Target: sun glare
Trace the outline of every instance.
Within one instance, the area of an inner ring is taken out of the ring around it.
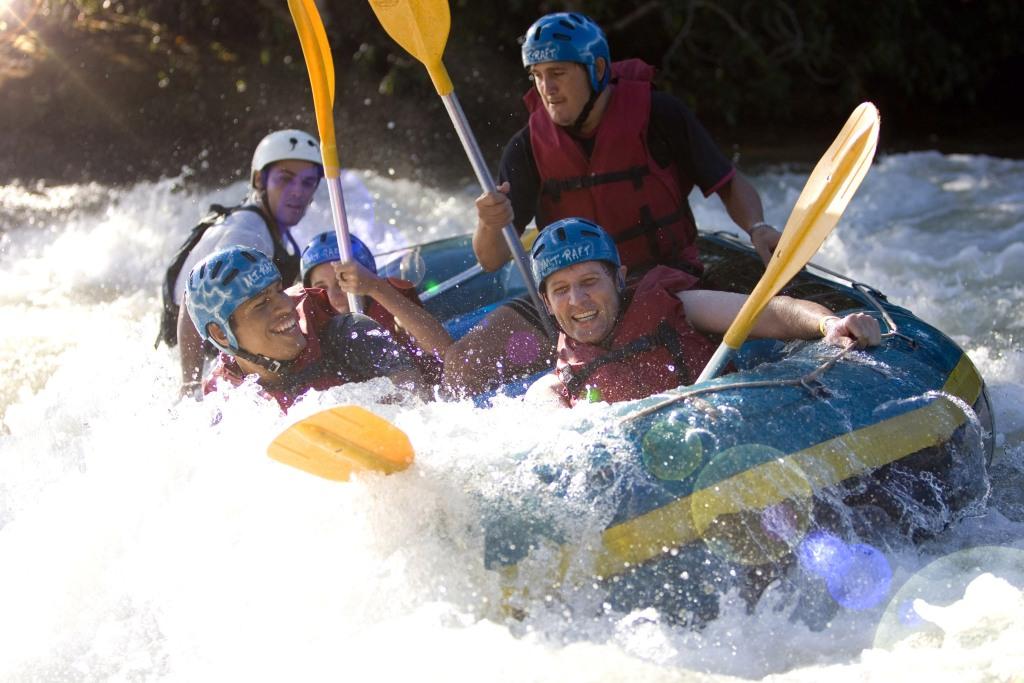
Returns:
[[[39,10],[42,0],[0,0],[0,33],[11,31],[18,32],[27,27],[30,21]]]

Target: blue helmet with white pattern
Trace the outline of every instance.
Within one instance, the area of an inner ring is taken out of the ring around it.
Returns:
[[[528,68],[535,64],[558,61],[580,63],[586,68],[593,93],[598,94],[607,86],[610,79],[610,51],[604,32],[593,20],[583,14],[572,12],[557,12],[540,17],[527,31],[522,47],[522,59],[524,67]],[[605,68],[602,78],[598,78],[596,65],[598,57],[605,59]]]
[[[571,217],[551,223],[540,232],[531,249],[533,277],[538,287],[543,289],[543,283],[548,276],[555,272],[572,265],[589,261],[602,261],[610,264],[617,270],[621,265],[620,257],[616,246],[610,235],[598,225],[586,219]]]
[[[332,231],[326,231],[313,238],[302,251],[301,258],[301,275],[304,286],[309,287],[311,271],[318,265],[325,263],[340,261],[340,251],[336,233]],[[364,242],[357,237],[350,234],[350,242],[354,260],[373,273],[377,273],[377,267],[373,254]]]
[[[237,353],[240,349],[229,319],[239,306],[282,278],[280,272],[271,259],[258,250],[246,247],[232,246],[209,255],[194,266],[188,278],[185,289],[188,314],[201,337],[227,353]],[[223,329],[228,341],[228,347],[221,346],[213,339],[208,329],[209,323],[216,323]]]

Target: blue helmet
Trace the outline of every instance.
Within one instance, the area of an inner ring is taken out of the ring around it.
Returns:
[[[609,263],[617,270],[621,265],[619,254],[614,241],[604,229],[589,220],[574,217],[560,220],[550,224],[542,230],[533,245],[531,250],[533,276],[538,288],[542,288],[545,280],[551,274],[568,266],[589,261],[603,261]]]
[[[185,288],[188,313],[200,336],[227,352],[232,353],[239,351],[238,343],[230,323],[230,318],[239,306],[282,278],[280,272],[271,259],[258,250],[246,247],[233,246],[211,254],[196,264],[190,273]],[[208,330],[209,323],[217,323],[224,331],[228,340],[228,347],[220,346],[211,336]]]
[[[309,276],[312,270],[320,264],[338,261],[341,259],[339,246],[336,233],[332,231],[327,231],[319,234],[310,241],[303,250],[301,256],[301,275],[304,286],[309,287]],[[374,257],[370,250],[365,243],[355,236],[350,234],[350,242],[354,260],[375,274],[377,269]]]
[[[522,58],[524,67],[546,62],[561,61],[580,63],[587,69],[591,86],[595,94],[599,94],[609,83],[611,62],[609,48],[604,32],[595,22],[585,15],[573,12],[559,12],[546,15],[537,20],[527,31],[522,47]],[[597,76],[596,62],[599,57],[605,60],[604,76],[599,80]]]

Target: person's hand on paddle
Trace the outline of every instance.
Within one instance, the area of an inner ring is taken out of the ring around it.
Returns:
[[[179,401],[184,399],[199,400],[203,400],[203,395],[202,382],[197,380],[184,382],[179,386]]]
[[[881,340],[881,333],[879,324],[876,318],[865,313],[854,313],[841,318],[830,316],[823,319],[820,324],[824,339],[828,343],[838,346],[862,348],[879,345]]]
[[[372,295],[378,291],[382,285],[388,284],[375,273],[373,273],[353,259],[348,263],[336,262],[332,264],[337,277],[338,285],[346,294],[363,295]]]
[[[497,192],[486,192],[479,196],[475,201],[478,217],[478,222],[480,226],[492,231],[499,232],[513,221],[514,215],[511,202],[508,196],[510,185],[507,181],[496,187]]]
[[[750,235],[750,239],[753,246],[763,262],[767,265],[771,258],[773,253],[781,238],[782,234],[775,228],[767,224],[762,223],[754,228]]]

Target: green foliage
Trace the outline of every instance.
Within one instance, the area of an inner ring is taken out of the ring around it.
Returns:
[[[705,118],[732,124],[786,122],[841,114],[863,98],[898,106],[911,101],[918,105],[969,105],[991,96],[991,87],[1020,65],[1024,6],[1019,0],[925,0],[821,2],[817,0],[622,0],[506,0],[499,5],[478,0],[451,0],[453,26],[447,60],[455,75],[482,71],[494,77],[490,88],[497,103],[514,102],[526,81],[518,82],[518,37],[542,13],[568,9],[588,13],[606,28],[614,58],[641,57],[660,68],[660,86],[689,102]],[[51,8],[71,8],[87,14],[113,11],[157,23],[192,42],[218,43],[224,52],[248,54],[266,65],[271,55],[295,48],[294,34],[284,0],[111,0],[48,0]],[[339,68],[349,65],[379,79],[380,91],[396,97],[428,91],[430,85],[414,65],[380,30],[366,1],[320,0],[321,7]]]

